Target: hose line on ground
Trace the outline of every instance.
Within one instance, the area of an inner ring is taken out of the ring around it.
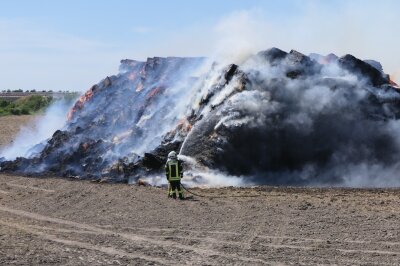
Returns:
[[[227,196],[229,195],[224,196],[222,195],[218,196],[206,195],[202,195],[195,193],[188,189],[182,184],[181,183],[182,188],[189,193],[195,196],[207,198],[231,198],[236,197],[240,198],[247,197],[258,197],[262,196],[260,194],[254,195],[235,195]]]

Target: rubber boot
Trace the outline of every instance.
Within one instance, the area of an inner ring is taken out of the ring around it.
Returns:
[[[171,198],[172,196],[171,186],[172,185],[168,184],[168,198]]]

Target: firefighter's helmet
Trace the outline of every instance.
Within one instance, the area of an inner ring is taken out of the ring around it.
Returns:
[[[171,151],[168,155],[168,159],[175,160],[177,159],[177,155],[175,151]]]

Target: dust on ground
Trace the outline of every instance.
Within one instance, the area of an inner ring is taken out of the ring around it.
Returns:
[[[400,261],[400,189],[280,188],[273,187],[193,189],[196,194],[207,195],[207,197],[190,196],[184,201],[168,199],[164,188],[116,184],[109,184],[50,177],[44,178],[31,178],[13,175],[0,174],[0,265],[219,265],[382,265],[398,265]]]

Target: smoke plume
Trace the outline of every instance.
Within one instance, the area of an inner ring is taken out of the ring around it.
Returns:
[[[20,131],[11,144],[3,148],[0,152],[0,156],[7,160],[13,160],[17,157],[30,157],[36,153],[41,151],[42,143],[51,137],[55,131],[62,128],[65,124],[66,115],[71,106],[71,101],[57,100],[46,109],[43,115],[30,122],[29,125],[23,126]]]
[[[400,186],[400,180],[396,174],[399,170],[400,142],[399,136],[400,98],[399,88],[394,85],[383,71],[380,63],[370,60],[363,61],[350,55],[339,57],[333,54],[325,56],[314,54],[307,56],[293,50],[288,53],[275,48],[252,55],[240,55],[234,64],[227,64],[224,60],[215,62],[204,58],[148,58],[145,62],[130,60],[122,60],[119,74],[106,78],[88,90],[70,110],[66,124],[49,138],[31,152],[14,150],[8,157],[12,159],[18,154],[27,157],[1,163],[2,170],[32,174],[49,173],[64,176],[95,179],[103,179],[113,182],[133,182],[141,178],[153,184],[161,184],[166,182],[163,169],[167,154],[172,150],[178,151],[185,166],[185,182],[190,185],[231,185],[240,186],[258,184],[375,187]],[[48,136],[39,136],[37,142]]]

